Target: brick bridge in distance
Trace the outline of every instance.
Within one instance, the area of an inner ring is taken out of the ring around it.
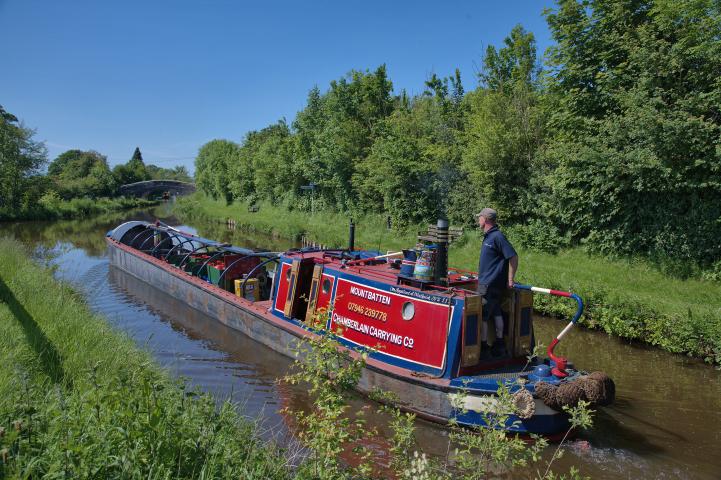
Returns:
[[[149,180],[122,185],[119,190],[120,194],[125,196],[148,197],[153,194],[161,195],[167,191],[170,196],[179,195],[188,195],[194,193],[196,189],[195,184],[172,180]]]

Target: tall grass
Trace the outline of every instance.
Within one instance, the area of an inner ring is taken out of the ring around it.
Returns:
[[[581,322],[588,327],[601,329],[610,334],[654,345],[669,351],[699,357],[710,363],[721,364],[721,283],[695,279],[682,280],[665,275],[643,260],[614,260],[589,254],[580,248],[569,248],[553,254],[519,248],[520,266],[517,281],[550,288],[574,291],[585,299],[588,308]],[[258,212],[250,212],[246,204],[228,205],[197,194],[178,200],[174,211],[182,217],[213,221],[235,220],[237,227],[293,238],[306,235],[315,241],[332,246],[343,246],[347,244],[349,217],[338,213],[318,212],[314,215],[300,211],[289,211],[283,208],[266,204],[261,205]],[[424,227],[417,226],[404,231],[388,230],[383,215],[357,215],[356,244],[364,248],[395,250],[415,245],[417,232]],[[450,264],[458,268],[476,270],[480,245],[478,231],[469,231],[450,247]],[[563,301],[538,295],[535,306],[540,312],[567,318],[573,313],[575,306]]]
[[[126,337],[113,330],[102,318],[92,313],[76,292],[66,284],[54,280],[50,272],[28,260],[23,246],[14,240],[0,239],[0,403],[0,478],[263,478],[287,478],[289,474],[285,462],[277,450],[258,439],[252,424],[240,418],[233,406],[226,403],[219,409],[212,398],[189,388],[181,381],[173,381]]]

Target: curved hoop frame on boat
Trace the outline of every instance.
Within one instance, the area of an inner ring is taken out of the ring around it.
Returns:
[[[245,278],[243,280],[240,288],[241,292],[243,292],[247,281],[248,279],[252,278],[253,273],[261,267],[273,261],[277,262],[278,263],[280,262],[279,257],[275,256],[277,257],[272,257],[262,262],[249,271]]]
[[[157,229],[156,228],[148,227],[155,232],[163,232],[169,235],[169,237],[162,240],[159,243],[156,247],[160,245],[162,243],[169,238],[177,238],[177,235],[175,235],[166,231]],[[143,248],[149,239],[154,238],[155,234],[154,232],[154,234],[145,239],[137,249],[143,252],[145,252]],[[151,252],[154,253],[155,249],[154,247]]]
[[[202,272],[205,267],[212,261],[219,256],[228,252],[225,250],[220,250],[220,251],[213,255],[208,258],[200,267],[197,271],[198,272]],[[190,273],[196,274],[196,272],[192,272]]]
[[[186,238],[185,241],[181,242],[176,245],[166,254],[166,258],[170,256],[173,251],[177,248],[182,245],[190,242],[192,244],[193,241],[198,241],[194,239],[189,239],[185,237],[180,237],[182,238]]]
[[[145,239],[138,248],[138,250],[143,251],[144,251],[143,248],[149,239],[156,237],[154,232],[153,234],[148,236],[149,237]]]
[[[155,253],[158,248],[159,247],[168,240],[172,240],[176,238],[184,238],[172,233],[167,232],[165,233],[169,233],[169,237],[168,237],[164,239],[160,242],[151,250],[150,255],[155,257]]]
[[[247,258],[258,256],[261,256],[254,253],[252,254],[246,255],[242,257],[237,259],[227,266],[219,276],[218,281],[219,286],[220,284],[223,279],[225,275],[232,267],[232,266],[241,261]]]
[[[198,247],[189,252],[181,261],[178,265],[178,268],[182,268],[182,267],[192,254],[203,248],[208,249],[209,247],[208,245],[200,243],[202,244]]]
[[[149,230],[154,232],[155,230],[146,226],[147,227],[135,236],[133,238],[130,242],[126,244],[132,248],[136,248],[132,246],[134,245],[133,244],[137,238],[141,236],[143,234],[148,232]],[[153,237],[154,233],[151,233],[149,237]]]

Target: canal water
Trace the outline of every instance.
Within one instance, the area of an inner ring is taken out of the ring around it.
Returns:
[[[170,371],[222,399],[238,401],[242,413],[260,422],[265,436],[283,440],[293,436],[293,422],[278,412],[283,408],[307,409],[310,402],[302,387],[292,387],[276,381],[288,371],[290,360],[232,330],[169,296],[109,265],[104,240],[106,231],[127,220],[161,220],[174,225],[182,224],[162,206],[153,211],[125,212],[76,221],[0,223],[0,236],[15,236],[30,248],[38,260],[54,266],[58,277],[71,282],[82,292],[93,309],[106,316],[115,327],[129,335]],[[554,463],[554,471],[563,472],[575,464],[584,475],[597,479],[721,479],[721,372],[694,360],[614,339],[601,333],[575,329],[565,338],[556,352],[567,356],[584,369],[605,371],[616,381],[617,403],[596,413],[594,429],[582,432],[567,446],[564,457]],[[190,222],[186,227],[204,236],[243,246],[280,250],[295,246],[291,241],[229,230],[223,225]],[[416,435],[420,447],[432,456],[444,457],[447,449],[447,432],[443,428],[418,420]],[[566,323],[560,320],[537,318],[536,336],[546,345]],[[373,447],[383,462],[384,436],[390,434],[383,415],[371,415],[368,422],[379,429],[381,437]],[[501,476],[509,478],[534,477],[535,468],[528,471],[515,471]],[[362,408],[367,402],[358,399],[354,408]]]

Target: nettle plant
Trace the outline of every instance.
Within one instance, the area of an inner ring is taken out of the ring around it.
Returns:
[[[493,408],[480,414],[487,427],[467,428],[460,426],[454,417],[450,422],[451,429],[449,447],[449,453],[453,444],[453,461],[462,479],[483,479],[490,475],[508,470],[515,467],[524,467],[530,463],[539,461],[541,453],[548,444],[544,438],[531,434],[531,442],[526,442],[517,435],[510,435],[505,429],[520,424],[519,420],[511,421],[515,408],[509,386],[500,385],[494,398]],[[467,413],[464,402],[468,392],[464,390],[451,396],[451,402],[455,411],[461,414]]]
[[[365,419],[370,407],[351,413],[350,400],[357,395],[353,392],[361,377],[369,350],[339,348],[338,339],[343,330],[333,331],[327,328],[328,308],[314,315],[310,328],[314,334],[299,341],[295,351],[296,357],[291,373],[282,379],[289,384],[308,384],[313,406],[309,412],[287,408],[283,411],[295,418],[299,426],[298,439],[308,451],[308,456],[296,471],[299,478],[327,479],[373,478],[375,473],[371,451],[366,446],[380,434],[373,428],[369,428]],[[492,478],[516,468],[527,468],[542,463],[541,453],[548,447],[548,441],[534,434],[528,440],[506,430],[519,420],[512,420],[515,408],[511,392],[516,384],[510,383],[497,388],[493,410],[481,414],[486,426],[473,428],[461,425],[452,417],[449,423],[450,430],[445,458],[433,458],[425,454],[417,443],[415,433],[415,415],[403,411],[394,393],[377,390],[370,391],[369,398],[379,403],[376,413],[385,415],[391,432],[385,439],[391,461],[382,476],[404,479],[470,480]],[[588,428],[592,425],[592,413],[587,402],[581,401],[576,407],[563,407],[570,414],[570,427],[545,466],[545,471],[536,470],[535,478],[540,480],[581,479],[578,471],[573,469],[566,475],[557,475],[551,471],[551,466],[563,453],[562,447],[573,430]],[[457,415],[466,414],[465,403],[468,392],[464,389],[450,398]]]
[[[365,410],[349,413],[352,392],[360,378],[367,356],[366,352],[338,348],[338,332],[330,331],[326,325],[328,310],[322,310],[313,317],[311,328],[316,335],[306,337],[297,344],[295,353],[296,357],[291,373],[283,378],[290,384],[307,384],[312,398],[312,410],[307,412],[285,409],[299,424],[298,440],[309,450],[309,458],[299,468],[298,476],[322,479],[367,478],[371,472],[370,452],[363,444],[363,440],[374,436],[375,432],[367,428],[364,417]],[[342,464],[341,457],[350,450],[356,459],[356,466]]]

